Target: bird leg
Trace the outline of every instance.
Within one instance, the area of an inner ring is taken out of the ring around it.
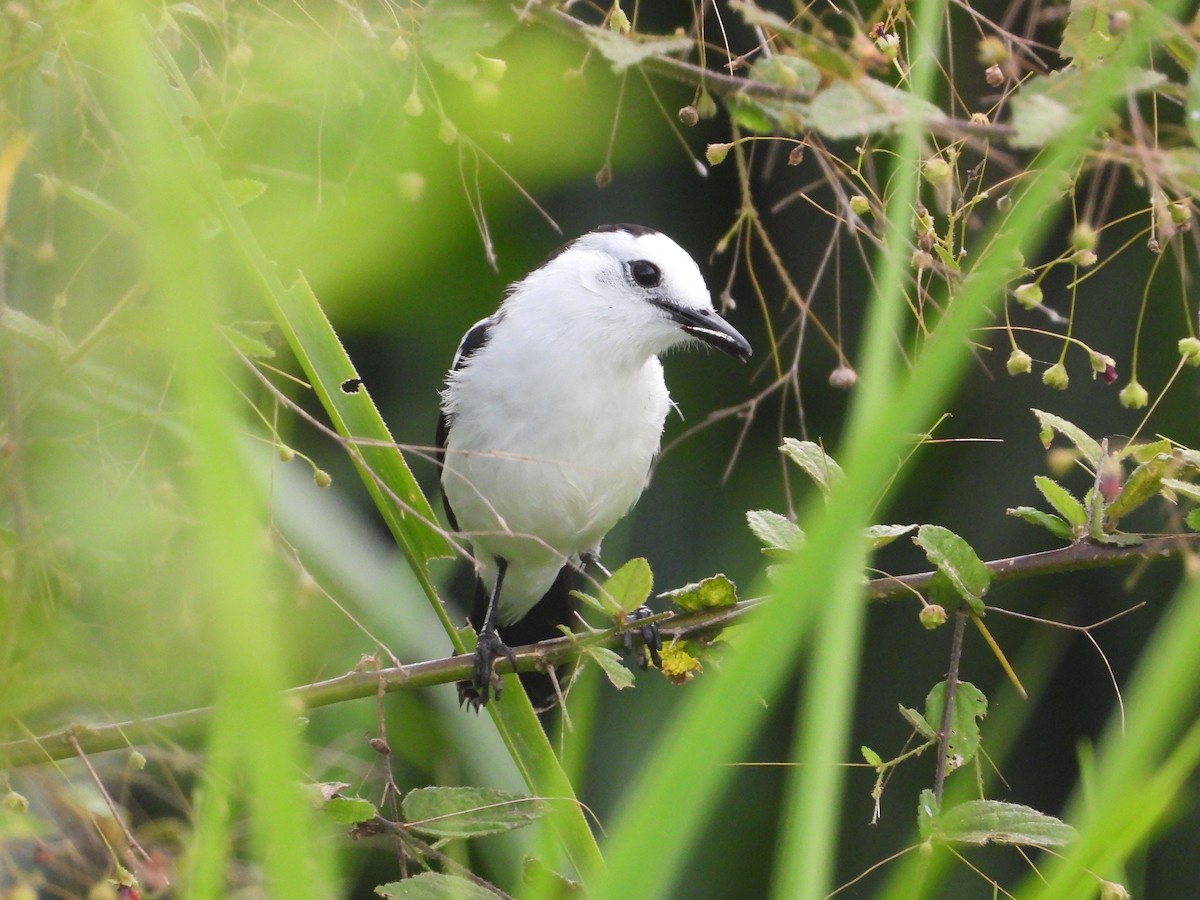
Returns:
[[[490,594],[483,623],[477,634],[477,644],[474,654],[474,669],[471,681],[458,683],[460,705],[468,703],[478,712],[481,707],[486,706],[492,695],[499,700],[502,687],[502,679],[495,671],[495,663],[501,655],[510,662],[515,670],[517,663],[516,653],[501,640],[496,628],[495,621],[503,581],[508,562],[501,557],[496,557],[497,571],[495,583]]]

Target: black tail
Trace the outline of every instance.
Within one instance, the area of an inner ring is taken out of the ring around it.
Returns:
[[[512,625],[499,627],[498,631],[502,641],[509,647],[516,647],[562,636],[558,625],[574,628],[575,602],[570,593],[574,586],[574,568],[569,564],[562,568],[551,587],[539,602],[520,620]],[[527,672],[518,676],[536,711],[541,712],[549,710],[557,704],[558,698],[549,674],[541,672]],[[476,593],[469,616],[470,624],[478,631],[483,625],[488,599],[488,592],[482,582],[477,580]],[[555,672],[561,687],[570,667],[558,666]]]

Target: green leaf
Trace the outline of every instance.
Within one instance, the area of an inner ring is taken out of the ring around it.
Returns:
[[[900,705],[899,708],[901,714],[918,733],[927,740],[935,740],[938,736],[938,730],[935,726],[931,728],[929,723],[923,715],[917,710]]]
[[[618,33],[606,28],[587,28],[584,33],[589,43],[606,59],[610,62],[615,73],[620,74],[630,67],[637,65],[652,57],[683,53],[693,50],[695,42],[692,38],[685,36],[658,37],[646,39],[635,34],[627,35]]]
[[[1110,26],[1110,16],[1118,12],[1129,13],[1129,4],[1123,0],[1071,0],[1067,23],[1064,29],[1059,51],[1060,56],[1083,68],[1101,61],[1114,52],[1121,42],[1121,35],[1112,33]]]
[[[1011,145],[1018,148],[1033,148],[1042,146],[1072,127],[1083,97],[1090,90],[1089,74],[1075,69],[1066,69],[1026,79],[1012,98],[1012,123],[1015,133],[1010,140]],[[1159,87],[1167,80],[1163,74],[1152,70],[1131,67],[1126,72],[1126,89],[1129,94],[1136,94]]]
[[[835,41],[822,39],[827,32],[817,32],[800,28],[777,14],[745,0],[729,0],[729,6],[741,15],[744,21],[751,26],[757,26],[780,35],[798,55],[814,64],[822,71],[832,76],[848,78],[855,74],[856,66],[851,57]]]
[[[267,188],[266,184],[258,180],[242,178],[224,180],[223,184],[226,191],[237,206],[242,207],[248,204],[263,194]]]
[[[424,16],[420,32],[420,43],[423,54],[433,59],[454,76],[472,82],[478,73],[476,55],[498,44],[517,25],[517,17],[510,5],[502,2],[464,2],[460,0],[428,0],[424,7]]]
[[[1138,466],[1124,483],[1120,492],[1104,510],[1107,525],[1113,526],[1119,519],[1158,495],[1163,487],[1163,479],[1174,475],[1181,466],[1180,461],[1170,454],[1160,453]]]
[[[1200,486],[1195,483],[1174,478],[1164,478],[1162,481],[1162,487],[1168,489],[1177,495],[1196,502],[1200,502]]]
[[[1039,475],[1034,478],[1035,485],[1049,503],[1073,528],[1081,529],[1087,525],[1087,514],[1084,505],[1064,487],[1052,479]]]
[[[635,682],[635,677],[632,671],[624,665],[622,657],[613,650],[603,647],[592,647],[585,650],[585,655],[595,660],[610,682],[616,689],[620,690],[634,686]]]
[[[822,81],[821,71],[813,64],[804,58],[797,56],[774,55],[759,60],[752,65],[749,76],[756,81],[767,83],[802,93],[812,94],[816,92]]]
[[[934,836],[936,819],[939,813],[939,806],[931,789],[923,789],[919,796],[917,815],[917,819],[920,837],[924,841],[928,841]]]
[[[751,510],[746,513],[747,522],[752,532],[764,546],[763,552],[769,556],[786,558],[803,545],[804,537],[803,531],[793,521],[778,513],[768,510]]]
[[[736,585],[725,574],[715,574],[700,581],[660,594],[660,597],[668,600],[686,612],[692,612],[704,609],[731,606],[737,603]]]
[[[1200,531],[1200,507],[1199,507],[1189,512],[1185,519],[1188,528],[1194,531]]]
[[[863,530],[872,551],[881,548],[891,543],[898,538],[915,530],[918,526],[914,524],[907,525],[872,525]]]
[[[966,541],[946,528],[934,525],[924,525],[919,528],[914,540],[925,552],[928,558],[949,581],[959,595],[978,616],[985,612],[982,600],[990,585],[990,574],[985,565]]]
[[[977,755],[980,744],[979,720],[986,716],[988,704],[986,696],[970,682],[959,682],[956,687],[947,743],[947,767],[949,771],[969,762]],[[926,697],[925,720],[935,732],[940,732],[945,703],[946,681],[935,685]]]
[[[1019,804],[988,800],[971,800],[958,805],[937,816],[933,823],[933,835],[939,842],[978,845],[995,843],[1045,848],[1062,846],[1078,838],[1075,829],[1056,818]]]
[[[221,328],[222,332],[238,352],[252,359],[272,359],[276,356],[274,348],[257,336],[249,334],[241,328],[235,325],[226,325]]]
[[[883,765],[883,760],[877,752],[864,745],[860,747],[860,751],[867,764],[873,767],[878,768]]]
[[[1171,453],[1174,449],[1172,443],[1166,438],[1144,443],[1129,443],[1119,451],[1119,457],[1124,458],[1130,458],[1139,463],[1147,462],[1159,453]]]
[[[506,832],[530,824],[545,815],[550,808],[545,801],[502,790],[476,787],[426,787],[410,791],[403,799],[401,808],[404,821],[415,830],[435,838],[468,838]]]
[[[613,573],[602,586],[602,595],[610,599],[620,613],[628,613],[643,606],[651,593],[653,586],[653,577],[648,561],[643,558],[636,558],[628,561]]]
[[[888,132],[902,124],[915,120],[924,124],[945,117],[937,107],[901,89],[866,76],[853,79],[836,81],[817,94],[807,108],[806,123],[831,141]]]
[[[1044,528],[1057,537],[1067,541],[1073,541],[1076,537],[1071,528],[1063,519],[1035,508],[1022,506],[1005,510],[1007,515],[1018,517],[1031,524]]]
[[[338,797],[333,797],[323,804],[322,811],[335,822],[342,824],[353,824],[374,819],[377,814],[377,809],[373,803],[362,798]]]
[[[1078,427],[1066,420],[1053,414],[1034,409],[1032,411],[1038,419],[1041,425],[1040,438],[1044,447],[1049,448],[1053,438],[1053,433],[1057,431],[1073,443],[1093,469],[1099,466],[1101,458],[1101,445]]]
[[[828,455],[820,445],[810,441],[802,441],[787,437],[780,449],[790,460],[798,465],[814,482],[821,491],[826,495],[844,480],[844,473],[840,466]]]
[[[377,886],[374,892],[387,900],[495,900],[497,894],[469,880],[461,877],[434,872],[423,872],[410,878]]]
[[[554,890],[549,894],[559,900],[565,900],[576,897],[582,898],[586,896],[581,883],[568,878],[552,868],[542,859],[538,857],[526,857],[522,861],[521,880],[524,885],[551,885]]]

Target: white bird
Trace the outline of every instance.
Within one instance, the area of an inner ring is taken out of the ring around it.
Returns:
[[[501,656],[516,660],[509,646],[558,636],[557,624],[570,624],[572,573],[598,556],[603,536],[629,511],[644,489],[671,403],[658,356],[671,348],[700,341],[745,361],[752,351],[746,339],[717,314],[697,264],[675,241],[655,230],[637,225],[603,226],[562,246],[523,279],[510,286],[497,312],[475,324],[462,339],[444,388],[437,433],[443,494],[451,524],[470,542],[481,580],[470,619],[478,634],[473,681],[460,684],[460,698],[478,709],[502,689],[493,664]],[[540,699],[553,704],[554,692]]]

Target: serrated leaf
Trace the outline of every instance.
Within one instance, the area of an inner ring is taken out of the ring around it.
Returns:
[[[378,813],[377,809],[373,803],[365,799],[354,797],[333,797],[323,804],[322,812],[334,821],[341,824],[352,824],[373,820]]]
[[[883,765],[883,761],[879,754],[864,744],[860,749],[861,754],[868,765],[877,768]]]
[[[1039,475],[1034,478],[1035,485],[1046,500],[1072,527],[1082,529],[1087,525],[1087,514],[1082,502],[1076,498],[1064,487],[1049,477]]]
[[[588,28],[584,33],[588,41],[604,58],[610,62],[615,73],[620,74],[630,67],[638,65],[651,57],[668,55],[688,52],[695,46],[695,40],[685,36],[656,37],[647,39],[634,35],[621,34],[605,28]]]
[[[914,540],[925,552],[927,557],[948,580],[962,598],[976,615],[982,615],[985,611],[982,599],[990,585],[990,571],[967,542],[947,528],[934,525],[924,525],[919,528]]]
[[[433,59],[454,76],[470,82],[477,76],[476,54],[495,46],[517,25],[517,15],[509,4],[494,2],[463,2],[459,0],[426,0],[420,32],[420,43],[423,54]]]
[[[427,835],[439,838],[468,838],[506,832],[530,824],[545,815],[549,808],[544,801],[511,792],[482,787],[428,787],[413,790],[406,794],[401,805],[402,814],[406,823],[415,830]]]
[[[1104,510],[1107,524],[1114,525],[1119,519],[1158,495],[1162,487],[1163,479],[1175,474],[1180,467],[1180,463],[1173,455],[1161,453],[1137,466],[1125,482],[1120,492]]]
[[[1005,510],[1007,515],[1018,517],[1031,524],[1044,528],[1057,537],[1067,541],[1072,541],[1076,538],[1071,528],[1063,519],[1035,508],[1022,506]]]
[[[471,900],[495,900],[497,894],[469,880],[461,877],[434,872],[423,872],[410,878],[377,886],[373,891],[386,900]]]
[[[917,710],[900,705],[899,708],[901,714],[920,735],[928,740],[934,740],[938,737],[937,728],[931,728],[923,715]]]
[[[898,538],[915,530],[918,526],[914,524],[907,525],[872,525],[863,530],[871,550],[875,550],[883,547],[891,543]]]
[[[670,601],[686,612],[733,605],[737,603],[736,585],[726,575],[718,573],[697,582],[660,594],[659,597]]]
[[[844,480],[844,473],[839,464],[828,455],[820,445],[810,441],[802,441],[791,438],[786,438],[780,449],[789,459],[800,467],[814,482],[821,491],[826,495]]]
[[[805,119],[807,124],[831,140],[845,139],[887,132],[902,124],[915,120],[925,124],[944,117],[938,107],[901,89],[869,77],[862,76],[853,80],[837,80],[817,94],[807,106]]]
[[[1056,431],[1073,443],[1093,469],[1099,466],[1101,457],[1101,445],[1080,428],[1072,423],[1056,415],[1039,410],[1033,409],[1032,411],[1038,419],[1041,425],[1040,438],[1044,447],[1048,449]]]
[[[263,182],[254,179],[239,178],[225,180],[223,183],[226,191],[237,206],[242,207],[256,199],[266,191],[267,185]]]
[[[1062,846],[1076,839],[1078,835],[1074,829],[1057,818],[1023,805],[990,800],[971,800],[958,805],[937,816],[933,823],[933,835],[939,842],[978,845],[994,843],[1045,848]]]
[[[592,647],[585,650],[585,655],[593,659],[598,665],[613,686],[619,690],[634,686],[635,680],[633,672],[624,664],[621,656],[611,649],[603,647]]]
[[[947,740],[947,754],[955,768],[971,761],[978,752],[980,744],[979,720],[987,715],[987,698],[979,689],[969,682],[959,682],[956,687]],[[940,732],[945,702],[946,682],[935,684],[926,697],[925,721],[936,732]]]
[[[1173,445],[1166,438],[1146,443],[1130,443],[1120,450],[1119,454],[1120,458],[1131,458],[1139,463],[1146,462],[1159,453],[1169,453],[1173,452]]]
[[[1200,507],[1199,507],[1189,512],[1185,518],[1185,522],[1190,529],[1194,531],[1200,531]]]
[[[786,557],[803,545],[804,534],[797,524],[781,514],[768,510],[750,510],[745,514],[750,529],[763,545],[763,552],[768,555],[778,557]]]
[[[602,594],[613,602],[620,613],[627,613],[642,607],[650,595],[653,587],[653,577],[648,561],[643,558],[635,558],[626,562],[607,579],[602,588]]]

